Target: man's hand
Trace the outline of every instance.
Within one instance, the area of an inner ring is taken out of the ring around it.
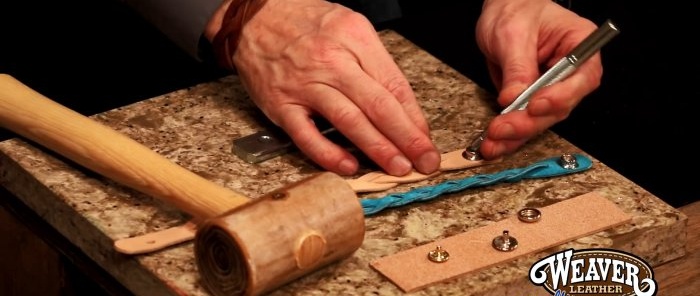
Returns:
[[[382,43],[370,22],[362,15],[342,6],[319,0],[269,0],[243,28],[233,60],[243,84],[258,107],[276,124],[288,133],[298,148],[323,168],[344,175],[356,173],[359,163],[349,152],[324,137],[315,126],[311,118],[318,115],[325,118],[386,172],[393,175],[405,175],[413,168],[422,173],[431,173],[439,169],[440,155],[429,136],[429,128],[411,86]]]
[[[572,50],[596,28],[595,24],[549,0],[485,0],[483,10],[477,24],[477,43],[486,57],[491,77],[499,92],[498,101],[501,106],[507,106],[546,70]],[[515,151],[531,138],[541,133],[559,121],[564,120],[581,100],[599,86],[602,74],[602,67],[600,55],[596,54],[583,64],[569,77],[548,87],[543,88],[533,95],[526,109],[497,116],[488,127],[487,136],[481,147],[481,154],[487,159],[492,159]]]

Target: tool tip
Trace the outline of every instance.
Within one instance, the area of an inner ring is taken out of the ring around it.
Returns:
[[[465,159],[473,161],[482,160],[483,158],[479,152],[471,150],[468,148],[463,151],[462,156]]]

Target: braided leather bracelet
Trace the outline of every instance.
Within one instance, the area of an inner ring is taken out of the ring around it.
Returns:
[[[219,64],[228,69],[235,71],[235,66],[232,59],[234,53],[237,47],[243,27],[263,6],[267,0],[232,0],[227,9],[223,19],[221,28],[215,36],[212,42],[213,49]]]
[[[570,174],[584,171],[592,167],[592,160],[580,154],[574,154],[567,157],[551,158],[536,162],[526,167],[510,169],[494,173],[475,175],[462,179],[445,181],[436,185],[421,187],[402,193],[392,193],[380,198],[360,198],[365,216],[370,216],[386,209],[400,206],[415,202],[421,202],[436,198],[442,194],[456,192],[469,188],[474,188],[508,182],[512,183],[525,179],[546,178]],[[116,250],[125,254],[141,254],[159,250],[176,244],[194,239],[198,221],[190,221],[185,224],[154,232],[132,237],[117,240],[114,244]],[[371,172],[356,179],[347,179],[350,186],[357,192],[368,192],[385,190],[396,186],[400,183],[408,183],[427,179],[434,175],[425,175],[414,172],[406,176],[398,177],[387,175],[381,172]],[[483,161],[470,161],[460,157],[462,149],[442,154],[441,171],[447,171],[474,167],[491,163]]]

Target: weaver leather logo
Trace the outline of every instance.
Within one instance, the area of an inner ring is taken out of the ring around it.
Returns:
[[[578,250],[568,249],[537,261],[531,268],[529,274],[530,281],[537,285],[542,286],[553,295],[561,296],[572,295],[625,295],[652,296],[657,294],[657,286],[653,276],[653,271],[645,261],[631,254],[617,250],[603,249],[590,249]]]

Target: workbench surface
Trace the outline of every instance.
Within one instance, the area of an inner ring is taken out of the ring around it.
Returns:
[[[275,290],[272,295],[302,294],[401,294],[399,289],[368,265],[372,260],[511,217],[521,207],[546,205],[593,191],[599,192],[632,216],[631,222],[510,263],[496,266],[418,291],[417,295],[459,294],[486,295],[510,295],[509,291],[544,293],[543,289],[528,282],[527,273],[532,263],[545,254],[568,248],[613,248],[636,254],[654,267],[685,255],[687,217],[683,214],[592,157],[594,165],[590,170],[566,176],[508,183],[447,195],[433,201],[391,209],[366,219],[366,233],[363,245],[354,255]],[[207,295],[206,290],[200,285],[191,242],[146,255],[131,256],[120,254],[112,248],[115,240],[160,230],[186,222],[190,218],[177,208],[108,180],[40,147],[19,139],[0,142],[0,183],[136,295]],[[91,117],[125,134],[197,174],[249,197],[254,198],[317,173],[321,170],[302,155],[294,152],[257,164],[246,163],[231,153],[232,140],[271,126],[248,98],[235,75],[166,94],[96,115]],[[442,153],[460,149],[481,130],[496,113],[495,98],[468,79],[393,31],[381,31],[381,37],[411,83],[431,125],[432,137]],[[544,158],[557,157],[564,153],[586,153],[548,130],[518,151],[497,163],[455,172],[444,173],[425,181],[395,187],[388,192],[400,192],[441,181],[524,166]],[[366,163],[360,174],[377,168]],[[365,198],[380,195],[374,193],[358,195]]]

